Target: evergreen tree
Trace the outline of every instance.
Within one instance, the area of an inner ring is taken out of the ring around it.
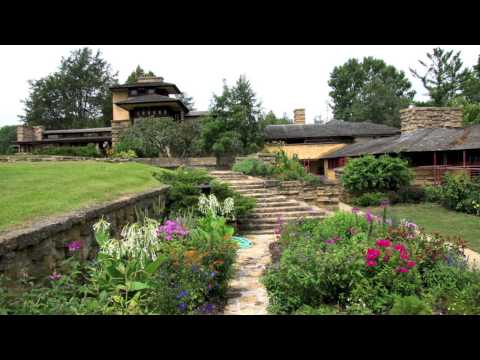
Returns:
[[[155,77],[156,75],[151,71],[145,72],[145,70],[138,65],[137,66],[137,67],[128,77],[126,81],[126,84],[133,84],[137,82],[140,77],[146,76],[150,76]]]
[[[419,62],[424,69],[423,75],[415,70],[410,68],[412,75],[421,80],[423,85],[428,91],[431,101],[425,105],[441,106],[446,106],[461,93],[463,87],[465,82],[469,76],[469,70],[463,67],[463,62],[460,57],[461,53],[460,51],[454,54],[453,50],[447,51],[441,48],[435,48],[432,53],[427,53],[428,63],[419,59]]]
[[[0,128],[0,155],[11,154],[14,152],[12,146],[13,144],[16,140],[16,126],[14,125],[9,125],[1,127]]]
[[[210,115],[203,121],[202,138],[202,145],[205,152],[213,153],[218,156],[223,155],[249,154],[259,150],[263,144],[263,136],[261,127],[258,121],[261,113],[261,104],[257,99],[249,81],[244,76],[240,76],[235,85],[231,88],[224,82],[223,91],[221,95],[214,95],[212,104],[210,108]]]
[[[182,93],[177,95],[176,94],[176,99],[180,100],[189,110],[190,111],[195,110],[194,105],[194,101],[192,96],[190,96],[185,92]]]
[[[112,118],[112,97],[109,87],[117,83],[117,74],[113,74],[110,66],[101,56],[101,52],[97,51],[94,55],[90,48],[86,47],[72,52],[69,57],[61,59],[61,63],[58,71],[38,80],[30,80],[30,96],[24,101],[26,114],[19,116],[26,125],[42,125],[49,129],[82,128],[109,125]]]

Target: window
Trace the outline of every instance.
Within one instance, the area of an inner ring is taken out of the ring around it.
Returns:
[[[132,89],[131,91],[130,89],[130,95],[132,96],[134,96],[138,95],[138,91],[136,89]]]

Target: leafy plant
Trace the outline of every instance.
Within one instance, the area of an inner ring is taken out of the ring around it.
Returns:
[[[366,155],[361,157],[349,160],[344,168],[343,174],[341,179],[342,183],[346,190],[353,194],[360,194],[366,192],[397,190],[404,186],[408,186],[413,177],[411,170],[409,169],[407,161],[397,157],[392,157],[387,155],[383,155],[377,158],[371,155]]]
[[[388,314],[395,315],[432,315],[432,310],[430,306],[426,301],[422,300],[415,296],[408,296],[404,297],[397,297],[392,308]]]
[[[383,193],[376,192],[374,193],[365,193],[356,197],[355,196],[352,200],[352,204],[356,206],[366,207],[371,206],[376,206],[380,205],[380,203],[388,197],[387,195]]]

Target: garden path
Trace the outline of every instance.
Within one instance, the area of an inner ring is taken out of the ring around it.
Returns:
[[[247,234],[246,236],[252,243],[252,247],[239,250],[235,267],[236,273],[234,279],[229,283],[228,301],[224,311],[224,315],[266,315],[268,303],[267,292],[260,280],[267,265],[271,258],[269,250],[269,244],[276,240],[274,234]]]

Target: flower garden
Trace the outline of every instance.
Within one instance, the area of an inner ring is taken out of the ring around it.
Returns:
[[[66,245],[70,255],[55,271],[40,283],[34,283],[26,279],[22,282],[23,289],[10,290],[8,279],[3,279],[0,296],[0,313],[5,314],[212,314],[221,308],[229,280],[232,276],[232,268],[238,246],[232,239],[234,228],[226,223],[234,208],[233,199],[227,198],[222,205],[213,194],[208,197],[204,195],[200,197],[198,209],[201,215],[196,217],[189,211],[162,222],[146,218],[140,223],[131,224],[123,229],[120,239],[110,238],[109,223],[103,220],[95,224],[95,234],[99,249],[95,261],[82,261],[82,243],[76,240]]]
[[[269,295],[270,312],[274,314],[316,314],[320,315],[339,314],[478,314],[480,310],[480,273],[469,268],[463,252],[465,243],[459,239],[447,239],[439,235],[427,235],[418,228],[416,224],[408,222],[393,223],[388,217],[388,206],[385,202],[383,216],[376,216],[368,212],[361,216],[355,208],[352,213],[340,212],[322,221],[314,220],[302,220],[288,224],[279,224],[277,230],[278,240],[272,264],[263,279]]]

